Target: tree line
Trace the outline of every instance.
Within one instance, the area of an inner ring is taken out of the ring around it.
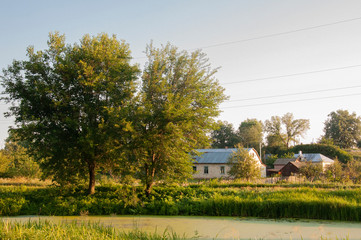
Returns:
[[[233,147],[239,144],[248,147],[252,147],[258,150],[260,145],[264,145],[270,153],[276,152],[275,149],[279,151],[280,149],[287,150],[300,143],[300,138],[304,136],[310,127],[309,119],[294,119],[293,113],[287,113],[282,116],[273,116],[268,120],[263,123],[256,119],[248,119],[240,123],[239,127],[236,131],[232,124],[225,121],[218,121],[219,128],[213,131],[211,135],[213,141],[211,147],[218,148]],[[361,147],[361,118],[354,113],[350,113],[346,110],[338,110],[330,113],[325,123],[324,130],[324,134],[318,141],[319,144],[334,145],[344,149],[356,147]],[[263,141],[265,135],[265,141]]]

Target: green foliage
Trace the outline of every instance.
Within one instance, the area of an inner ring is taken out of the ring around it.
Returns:
[[[209,144],[208,133],[216,127],[214,119],[220,112],[218,106],[225,99],[224,90],[214,77],[216,70],[211,69],[205,55],[199,51],[189,53],[185,51],[179,51],[174,47],[168,44],[160,49],[156,49],[152,45],[148,46],[146,53],[148,58],[142,77],[142,84],[140,92],[138,105],[132,117],[133,123],[132,139],[129,145],[131,158],[139,169],[137,176],[146,187],[146,192],[149,194],[155,181],[165,181],[184,180],[191,177],[191,172],[192,159],[189,153],[196,148],[203,147]]]
[[[276,116],[272,116],[270,120],[265,120],[265,131],[268,132],[267,141],[268,139],[268,145],[273,146],[284,146],[288,149],[292,142],[297,143],[298,141],[298,137],[302,137],[310,127],[309,120],[305,119],[294,119],[293,113],[286,113],[283,117]]]
[[[283,153],[279,158],[278,154],[272,154],[265,159],[265,164],[266,164],[268,168],[274,168],[274,163],[277,159],[282,158],[294,158],[294,153],[290,152],[283,152]]]
[[[240,138],[240,143],[244,146],[246,147],[258,149],[258,153],[259,151],[259,145],[262,143],[263,139],[263,126],[262,122],[255,119],[248,119],[240,123],[238,130],[238,134]]]
[[[305,176],[306,178],[312,182],[313,181],[316,179],[320,178],[320,177],[323,172],[322,164],[315,164],[311,162],[313,161],[307,161],[306,164],[299,169],[301,175]]]
[[[41,174],[40,168],[37,162],[35,162],[33,158],[27,154],[26,149],[22,145],[12,141],[7,141],[4,149],[0,151],[0,176],[3,177],[13,178],[14,177],[39,178]]]
[[[226,216],[254,217],[273,218],[300,218],[357,221],[361,221],[361,189],[359,185],[338,185],[334,183],[322,184],[317,183],[297,184],[261,184],[243,183],[219,184],[212,183],[212,186],[206,185],[191,185],[187,187],[173,185],[161,187],[155,187],[150,195],[146,196],[142,187],[117,186],[109,187],[99,187],[94,195],[83,196],[86,189],[78,188],[65,190],[57,188],[48,188],[0,187],[0,210],[2,215],[79,215],[86,212],[92,215],[126,214],[171,215]]]
[[[345,177],[345,175],[342,164],[336,159],[335,159],[333,164],[330,165],[326,168],[325,173],[326,176],[329,181],[336,182],[342,182],[346,180],[344,177]]]
[[[93,37],[86,35],[80,40],[80,44],[66,45],[64,36],[57,33],[49,35],[48,50],[34,52],[33,47],[29,47],[27,53],[28,59],[23,61],[14,61],[12,65],[3,71],[2,82],[6,95],[5,100],[14,103],[8,115],[14,115],[16,125],[12,130],[12,134],[19,140],[27,144],[30,155],[39,162],[45,174],[52,177],[59,183],[76,182],[88,175],[89,179],[89,193],[94,193],[96,170],[111,163],[115,159],[120,158],[115,150],[122,146],[124,133],[128,131],[125,117],[136,88],[135,83],[138,71],[137,67],[130,65],[130,53],[129,46],[113,37],[103,34]]]
[[[6,155],[5,155],[3,150],[0,150],[0,177],[6,177],[8,174],[9,167],[11,166],[11,162],[10,158]]]
[[[99,223],[85,222],[58,223],[58,224],[48,221],[42,221],[29,221],[24,223],[3,221],[0,222],[0,239],[38,239],[61,240],[66,240],[70,239],[77,240],[98,239],[107,240],[132,240],[136,239],[147,240],[181,239],[189,239],[184,236],[180,236],[172,231],[165,231],[161,234],[156,232],[152,233],[147,233],[136,228],[130,231],[124,232],[111,226],[106,226]]]
[[[255,159],[250,156],[247,150],[242,147],[243,146],[238,145],[237,150],[236,152],[232,153],[229,159],[228,158],[228,163],[230,167],[229,175],[234,177],[235,178],[243,178],[249,180],[257,178],[260,178],[261,175],[260,168]]]
[[[319,153],[324,155],[332,159],[336,159],[337,158],[340,162],[345,163],[352,160],[352,155],[343,150],[336,146],[331,145],[317,144],[306,144],[302,145],[298,145],[293,147],[292,148],[288,150],[297,153],[301,150],[304,153]]]
[[[334,145],[334,140],[331,138],[325,138],[323,135],[320,140],[319,139],[318,144],[330,145]]]
[[[342,148],[348,148],[356,146],[357,142],[361,139],[361,118],[354,113],[350,114],[347,110],[337,110],[336,112],[332,112],[328,115],[328,119],[326,120],[324,129],[325,135],[324,137],[328,139],[333,139],[334,144]]]
[[[240,139],[236,132],[235,132],[232,124],[225,121],[218,121],[217,124],[218,124],[218,128],[211,133],[212,143],[212,148],[226,148],[226,147],[230,148],[234,148],[240,141]]]
[[[351,150],[346,150],[348,154],[350,154],[353,158],[354,160],[361,161],[361,150],[357,149],[349,149]]]
[[[280,158],[294,158],[294,153],[292,152],[287,152],[283,154],[282,154]]]
[[[268,168],[274,168],[274,162],[279,158],[277,154],[272,154],[272,155],[266,158],[265,163],[266,164]]]
[[[354,160],[352,161],[347,162],[345,170],[345,179],[348,179],[355,183],[361,183],[361,162],[359,161]]]

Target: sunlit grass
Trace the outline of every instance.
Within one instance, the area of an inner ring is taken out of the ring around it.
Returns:
[[[14,178],[0,178],[0,185],[7,186],[21,186],[19,185],[34,186],[45,187],[51,185],[53,181],[49,180],[43,180],[32,178],[20,177],[16,177]]]
[[[80,223],[75,222],[67,223],[61,223],[57,224],[47,221],[30,221],[25,223],[1,221],[0,224],[0,239],[6,239],[10,240],[17,239],[28,239],[41,240],[45,239],[52,240],[66,240],[70,239],[77,240],[85,240],[98,239],[107,240],[113,239],[132,240],[136,239],[143,240],[183,239],[194,239],[198,237],[187,238],[185,235],[181,236],[176,233],[167,230],[161,233],[153,232],[155,233],[148,233],[135,228],[132,230],[127,232],[115,229],[114,227],[109,226],[105,226],[99,223],[82,222]]]

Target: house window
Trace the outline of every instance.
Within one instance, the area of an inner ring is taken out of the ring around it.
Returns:
[[[220,166],[220,174],[225,174],[225,166]]]
[[[193,166],[193,172],[196,172],[197,170],[197,166]]]
[[[204,174],[208,174],[208,166],[204,166]]]

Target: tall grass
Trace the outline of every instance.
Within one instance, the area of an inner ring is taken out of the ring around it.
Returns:
[[[11,215],[78,215],[86,213],[90,215],[102,215],[117,214],[180,215],[223,216],[257,217],[268,218],[295,218],[361,221],[361,188],[321,188],[306,186],[290,188],[271,187],[267,186],[261,187],[234,187],[230,185],[222,187],[215,187],[207,185],[171,186],[155,187],[150,197],[147,197],[141,187],[120,186],[98,187],[95,195],[87,196],[85,188],[62,189],[54,187],[41,188],[29,187],[0,187],[0,215],[6,216]]]
[[[112,240],[118,239],[127,240],[132,240],[137,239],[144,240],[187,239],[185,235],[181,236],[176,233],[168,231],[164,231],[163,233],[148,233],[138,229],[134,229],[128,232],[122,231],[109,226],[105,226],[98,223],[78,223],[74,222],[66,224],[64,223],[57,224],[47,221],[30,221],[25,223],[0,221],[0,239],[37,239],[41,240],[45,239],[64,240],[62,239],[85,240],[93,239]]]

